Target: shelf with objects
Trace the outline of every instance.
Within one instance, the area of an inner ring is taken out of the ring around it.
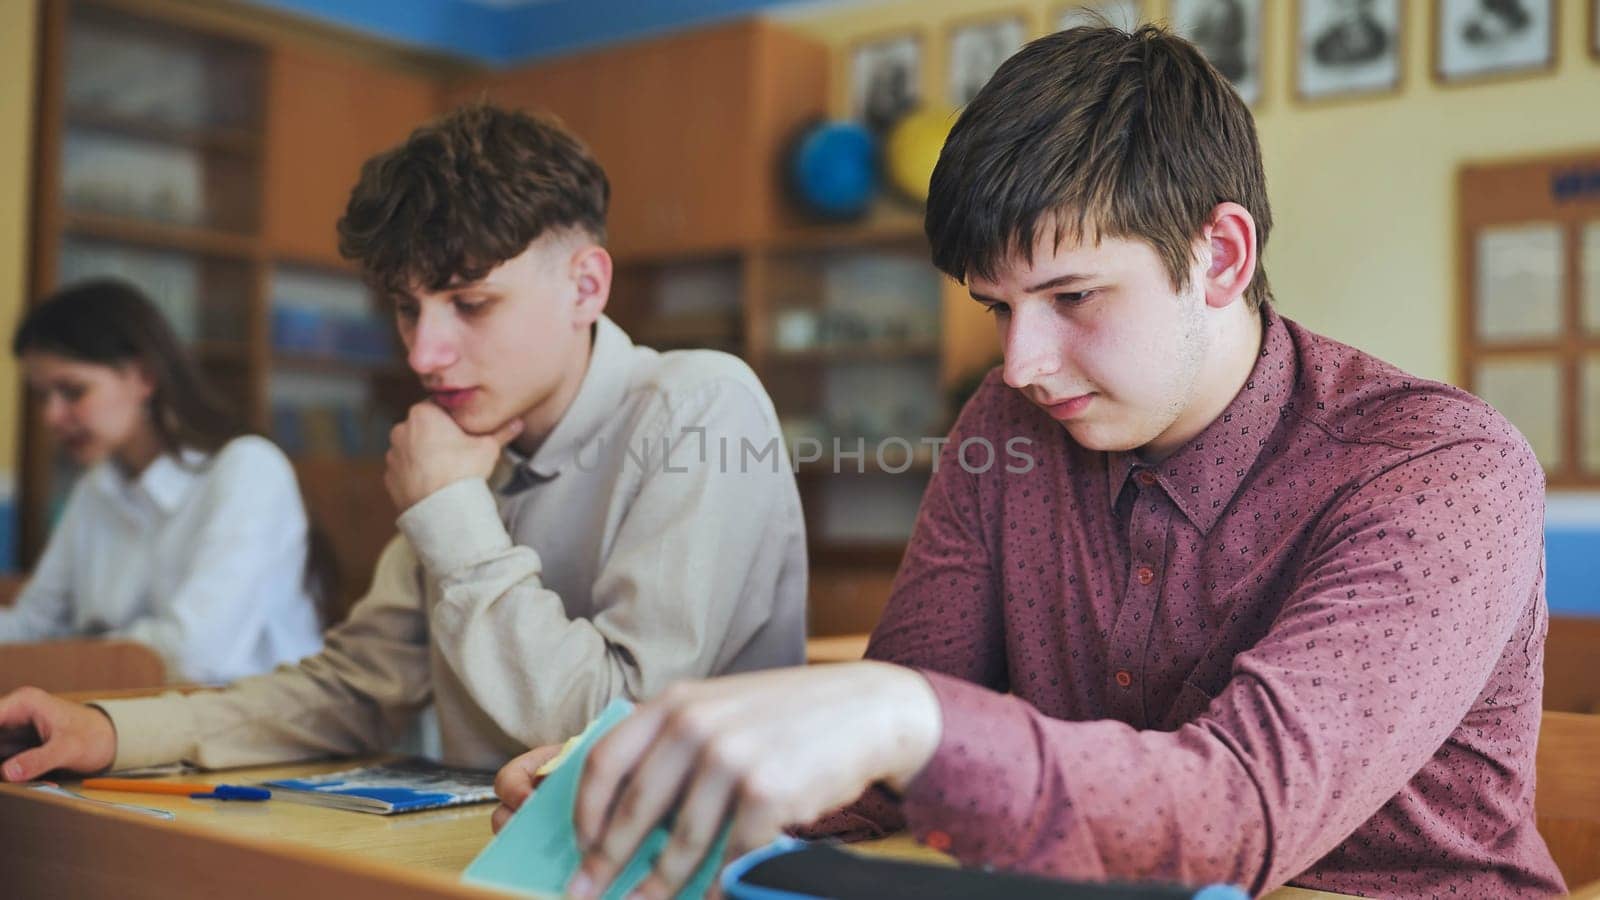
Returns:
[[[341,619],[394,532],[395,511],[382,482],[389,431],[423,395],[417,377],[405,366],[392,319],[355,272],[343,268],[279,261],[270,266],[268,300],[270,329],[267,391],[270,414],[269,436],[290,455],[311,516],[326,536],[343,578],[343,594],[329,611],[330,619]]]
[[[883,138],[850,121],[822,121],[794,136],[781,163],[789,203],[810,215],[810,223],[776,231],[749,249],[745,259],[748,357],[772,395],[796,469],[807,520],[811,567],[811,634],[869,632],[882,609],[959,402],[955,388],[983,370],[995,354],[993,328],[964,289],[934,269],[921,221],[925,189],[944,132],[927,126],[929,117],[912,115]]]
[[[293,458],[378,459],[386,452],[389,430],[420,396],[417,380],[401,361],[393,323],[371,297],[366,285],[353,273],[280,262],[271,268],[269,297],[271,354],[267,384],[271,426],[268,434]]]
[[[799,468],[815,565],[836,560],[874,560],[893,566],[906,540],[931,469],[929,439],[942,435],[948,423],[940,385],[942,279],[929,263],[921,236],[905,233],[854,246],[772,247],[762,252],[754,292],[770,325],[757,369],[773,396],[788,445]]]
[[[662,350],[712,348],[736,354],[752,365],[774,401],[806,514],[812,578],[810,630],[814,635],[870,631],[883,604],[952,417],[951,386],[989,361],[992,326],[964,291],[932,268],[919,214],[911,204],[887,198],[857,220],[789,226],[734,251],[619,262],[608,313],[640,343]]]
[[[394,534],[394,513],[382,486],[383,456],[389,429],[422,394],[396,346],[392,321],[371,302],[356,273],[337,254],[335,223],[362,162],[441,111],[441,84],[467,70],[464,64],[290,20],[267,20],[245,8],[202,10],[178,3],[135,3],[130,0],[49,0],[41,4],[41,69],[31,297],[40,299],[66,283],[97,276],[125,277],[156,301],[220,392],[254,430],[280,442],[295,464],[311,516],[330,539],[346,590],[331,609],[335,616],[362,589],[384,543]],[[42,548],[72,472],[54,459],[35,406],[25,407],[20,563],[30,565]]]
[[[446,106],[482,101],[556,117],[583,141],[605,169],[611,186],[607,244],[616,262],[608,314],[639,343],[661,349],[713,348],[748,357],[751,307],[747,303],[751,247],[777,231],[800,225],[803,219],[785,202],[769,173],[770,164],[795,129],[824,112],[829,54],[824,44],[764,17],[753,17],[573,53],[455,82],[445,93]]]
[[[660,261],[641,261],[617,265],[607,312],[636,342],[663,351],[700,348],[719,350],[741,356],[745,353],[743,296],[745,271],[743,257],[737,253],[711,254]]]
[[[155,301],[206,373],[210,384],[254,426],[263,424],[259,318],[262,257],[260,240],[265,48],[257,43],[144,16],[119,3],[42,3],[43,41],[31,296],[40,299],[62,286],[93,277],[115,276],[135,284]],[[38,554],[75,474],[70,464],[50,448],[36,407],[30,400],[25,409],[21,546],[25,562]]]

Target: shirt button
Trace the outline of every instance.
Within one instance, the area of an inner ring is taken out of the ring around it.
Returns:
[[[939,830],[931,830],[922,838],[922,843],[929,848],[941,852],[947,852],[951,845],[951,838],[946,832]]]
[[[1136,578],[1141,585],[1150,585],[1154,579],[1154,572],[1149,566],[1141,566],[1136,571]]]
[[[1120,686],[1125,688],[1130,686],[1132,682],[1132,676],[1127,670],[1118,670],[1114,676],[1116,683]]]
[[[1147,487],[1155,485],[1157,481],[1157,476],[1151,470],[1142,470],[1137,473],[1136,478],[1140,484]]]

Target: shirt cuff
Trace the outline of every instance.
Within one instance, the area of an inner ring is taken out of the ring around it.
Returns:
[[[431,494],[408,509],[398,518],[398,525],[431,575],[440,580],[460,569],[486,560],[511,548],[511,541],[485,479],[473,477],[459,480]]]
[[[1036,746],[1026,705],[1020,700],[942,673],[917,669],[930,683],[940,707],[942,720],[941,740],[930,761],[905,789],[902,808],[909,829],[919,842],[970,864],[1007,865],[1016,836],[1013,829],[1028,818],[1039,774]]]
[[[195,726],[182,694],[174,692],[154,698],[96,701],[89,704],[105,713],[111,721],[116,733],[116,748],[112,771],[168,764],[184,760],[189,755],[195,736]]]

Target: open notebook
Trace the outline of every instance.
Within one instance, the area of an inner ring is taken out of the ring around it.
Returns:
[[[387,763],[345,770],[306,778],[273,780],[261,785],[272,790],[273,798],[383,815],[491,801],[495,799],[493,788],[494,772],[445,766],[422,758],[407,758]]]

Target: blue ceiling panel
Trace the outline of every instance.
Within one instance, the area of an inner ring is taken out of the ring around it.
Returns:
[[[536,0],[532,2],[473,2],[469,0],[250,0],[255,3],[309,18],[352,28],[391,41],[467,58],[491,65],[505,65],[751,14],[796,0]]]

